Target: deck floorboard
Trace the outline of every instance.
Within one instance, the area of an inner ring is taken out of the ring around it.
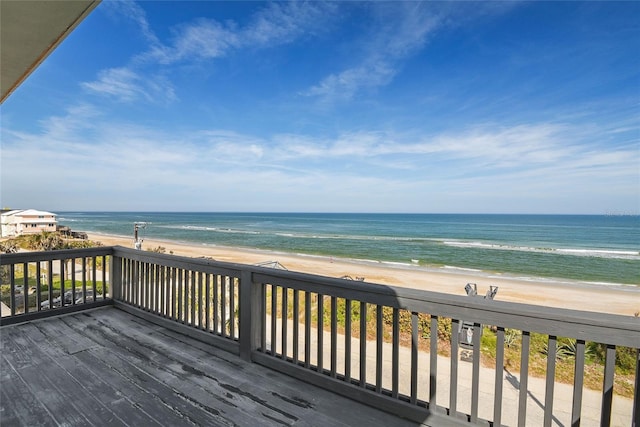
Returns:
[[[127,426],[179,425],[236,426],[348,426],[379,425],[404,427],[418,425],[255,364],[246,362],[234,355],[173,331],[168,330],[115,308],[103,308],[70,315],[50,318],[2,328],[0,335],[2,346],[0,420],[1,426],[43,425],[96,426],[100,425]]]

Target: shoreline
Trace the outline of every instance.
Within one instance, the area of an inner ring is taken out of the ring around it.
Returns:
[[[482,295],[492,286],[498,286],[497,300],[579,310],[632,316],[640,310],[640,288],[633,285],[613,284],[600,284],[559,279],[535,278],[521,278],[493,272],[452,270],[444,271],[416,265],[368,260],[360,260],[236,247],[227,247],[166,240],[152,238],[143,240],[143,250],[148,250],[161,246],[169,253],[190,257],[209,257],[219,261],[253,265],[259,263],[277,261],[289,270],[331,277],[363,277],[365,282],[393,286],[411,288],[465,296],[464,286],[468,283],[477,283],[478,295]],[[119,245],[133,248],[133,237],[87,232],[89,240],[98,241],[107,246]]]

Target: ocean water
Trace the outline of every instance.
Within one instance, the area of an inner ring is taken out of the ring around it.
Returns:
[[[434,214],[223,213],[98,212],[59,212],[58,222],[75,230],[133,237],[134,222],[148,223],[140,232],[141,237],[206,245],[241,247],[300,254],[338,257],[403,266],[445,270],[472,270],[484,274],[504,274],[522,278],[564,279],[604,284],[640,285],[640,216]]]

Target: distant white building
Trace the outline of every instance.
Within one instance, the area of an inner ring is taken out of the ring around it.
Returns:
[[[28,234],[38,234],[42,232],[55,232],[57,223],[56,214],[48,212],[30,209],[26,210],[15,210],[4,212],[0,214],[0,237],[10,237]]]

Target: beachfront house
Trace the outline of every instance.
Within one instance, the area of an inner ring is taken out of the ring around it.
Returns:
[[[0,237],[12,237],[30,234],[38,234],[44,232],[55,232],[57,228],[57,215],[53,213],[31,209],[25,210],[13,210],[0,213]]]
[[[280,426],[284,425],[347,426],[499,426],[566,425],[635,426],[640,414],[640,323],[638,318],[504,302],[301,273],[279,269],[185,257],[115,246],[6,254],[0,256],[2,383],[0,425],[195,425]],[[93,0],[66,1],[1,1],[1,103],[99,3]],[[637,368],[623,384],[626,397],[614,392],[616,355],[620,348],[632,349]],[[584,367],[590,345],[595,343],[604,355],[597,370]],[[544,340],[546,359],[543,366],[530,365],[534,340]],[[495,350],[489,359],[482,353],[484,325],[492,325]],[[572,363],[575,374],[566,384],[555,381],[558,363]],[[463,324],[473,331],[463,360],[459,330]],[[37,224],[55,225],[55,217],[36,214]],[[600,374],[598,390],[588,389],[586,379]],[[35,286],[33,295],[24,291]]]

